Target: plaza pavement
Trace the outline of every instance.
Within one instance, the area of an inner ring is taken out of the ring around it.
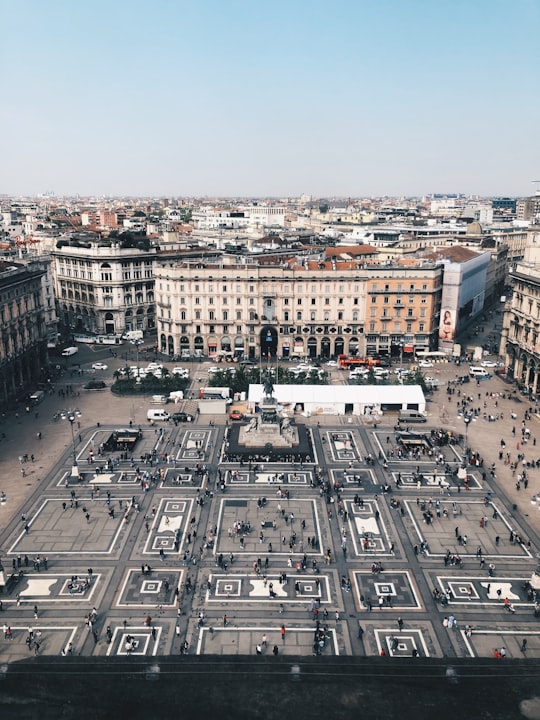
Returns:
[[[40,655],[58,655],[71,642],[76,655],[177,654],[186,641],[192,654],[256,655],[256,645],[266,636],[262,652],[292,655],[312,654],[316,621],[326,627],[323,654],[408,656],[416,652],[423,657],[486,657],[504,645],[509,657],[540,657],[540,626],[523,586],[537,563],[540,510],[530,499],[539,492],[540,470],[529,469],[530,485],[517,491],[509,466],[498,460],[501,438],[513,457],[523,451],[528,461],[540,457],[532,440],[540,434],[536,414],[528,422],[530,441],[516,449],[524,412],[531,404],[500,397],[512,390],[499,378],[463,385],[459,390],[474,397],[482,415],[468,427],[468,444],[484,458],[484,471],[495,461],[497,477],[484,480],[478,469],[471,469],[471,489],[442,494],[437,484],[394,483],[398,471],[406,478],[419,465],[427,473],[435,469],[431,461],[397,461],[389,456],[389,469],[356,461],[358,456],[385,454],[394,446],[393,415],[386,416],[378,428],[362,425],[357,418],[329,417],[302,419],[312,431],[317,463],[301,467],[267,466],[260,473],[219,461],[225,433],[224,418],[200,416],[195,423],[165,427],[163,436],[145,423],[145,398],[114,398],[109,391],[89,393],[79,388],[85,378],[63,376],[60,386],[73,385],[74,396],[66,399],[53,394],[32,412],[9,412],[0,429],[7,436],[0,441],[0,488],[8,498],[0,508],[0,556],[8,575],[19,556],[23,577],[2,596],[1,622],[12,628],[13,640],[0,639],[0,661],[11,661],[34,652],[37,630]],[[136,470],[156,472],[143,463],[122,462],[113,472],[97,474],[88,457],[114,428],[127,427],[131,419],[145,434],[134,455],[154,450],[171,458],[158,464],[165,474],[144,493],[135,478]],[[442,384],[428,405],[429,422],[413,429],[445,428],[464,434],[464,424],[456,409],[457,394],[449,400],[444,390],[447,380],[466,373],[467,368],[445,363],[432,369]],[[81,428],[74,426],[76,454],[85,481],[66,487],[72,460],[71,429],[68,420],[51,420],[56,411],[79,408]],[[310,483],[317,465],[332,484],[343,483],[344,491],[329,504]],[[421,503],[434,510],[437,502],[448,513],[425,525]],[[433,589],[452,592],[448,606],[433,601]],[[447,549],[461,557],[463,566],[443,564]],[[234,524],[250,522],[242,548]],[[457,463],[461,449],[443,448],[446,461]],[[198,462],[208,463],[209,478],[194,473]],[[505,611],[497,590],[515,606],[515,614]],[[456,528],[468,538],[466,546],[456,544]],[[458,627],[449,630],[442,622],[453,614]],[[218,469],[227,484],[223,494],[216,483]],[[524,543],[510,543],[509,530],[519,533]],[[204,365],[194,366],[194,382],[204,375]],[[486,413],[505,417],[491,423],[481,417]],[[308,556],[305,572],[296,568],[304,553]],[[94,607],[98,615],[91,627],[85,622]],[[486,561],[482,568],[475,551],[480,546]],[[348,518],[338,514],[337,500],[341,499]],[[414,553],[423,540],[429,545],[426,553]],[[288,543],[294,531],[297,537],[291,557]],[[372,572],[373,562],[383,563],[383,573]],[[274,473],[283,473],[283,481],[267,482]],[[388,495],[381,491],[385,480],[394,488]],[[496,565],[495,578],[488,577],[488,563]],[[277,495],[278,488],[289,491],[290,500]],[[342,382],[344,376],[335,370],[333,381]],[[493,494],[489,506],[483,502],[489,490]],[[483,515],[489,517],[487,527],[479,526]],[[342,587],[342,577],[350,579],[350,588]],[[25,453],[35,461],[20,462]],[[29,627],[34,639],[28,648]],[[332,562],[324,562],[329,548]],[[261,560],[259,575],[253,568]],[[313,574],[313,560],[320,572]]]

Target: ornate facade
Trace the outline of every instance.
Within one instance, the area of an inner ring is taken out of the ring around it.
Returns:
[[[362,355],[375,352],[398,355],[405,348],[436,348],[439,321],[442,274],[441,266],[424,262],[412,267],[370,265],[365,261],[343,262],[333,258],[315,262],[299,259],[273,264],[229,265],[225,263],[156,261],[155,270],[158,344],[161,351],[170,354],[186,353],[214,356],[229,354],[239,357],[329,357],[341,354]]]
[[[35,263],[22,264],[0,261],[0,406],[6,408],[15,400],[21,400],[35,389],[35,385],[45,375],[47,364],[47,332],[41,282],[46,269]]]
[[[58,315],[66,330],[101,335],[119,335],[130,330],[153,331],[155,327],[153,263],[156,253],[156,249],[142,250],[121,247],[118,243],[104,245],[92,242],[81,246],[63,246],[54,250],[52,254],[53,258]]]

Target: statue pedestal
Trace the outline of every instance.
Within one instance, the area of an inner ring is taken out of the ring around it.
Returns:
[[[277,413],[276,404],[273,398],[265,398],[260,405],[260,412],[246,425],[240,428],[238,441],[240,445],[249,448],[259,448],[269,444],[276,448],[291,448],[299,444],[298,432],[296,427],[292,426],[287,418],[280,418]]]

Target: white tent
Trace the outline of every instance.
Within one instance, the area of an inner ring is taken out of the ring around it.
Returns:
[[[278,385],[273,386],[273,395],[285,412],[291,413],[296,409],[301,409],[307,414],[332,414],[341,415],[348,413],[359,415],[376,415],[385,410],[401,410],[412,409],[426,412],[426,401],[421,387],[417,385]],[[249,385],[248,401],[253,405],[261,402],[264,396],[263,384]]]

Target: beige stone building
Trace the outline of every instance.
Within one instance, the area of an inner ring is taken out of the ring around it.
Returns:
[[[120,242],[73,242],[59,246],[52,252],[58,315],[64,329],[73,332],[118,336],[130,330],[154,331],[155,325],[153,263],[157,252],[155,248],[142,249],[122,246]]]
[[[515,380],[522,388],[527,389],[536,396],[539,390],[540,358],[540,266],[534,257],[530,257],[531,262],[521,262],[516,264],[510,275],[513,282],[513,294],[507,305],[504,318],[500,353],[505,359],[508,377]]]
[[[407,347],[436,347],[442,280],[440,265],[423,261],[397,266],[376,264],[377,251],[365,245],[356,247],[319,249],[318,255],[270,256],[186,260],[158,259],[154,267],[158,345],[161,351],[170,354],[249,357],[331,357],[341,354],[361,355],[378,352],[397,355]]]

